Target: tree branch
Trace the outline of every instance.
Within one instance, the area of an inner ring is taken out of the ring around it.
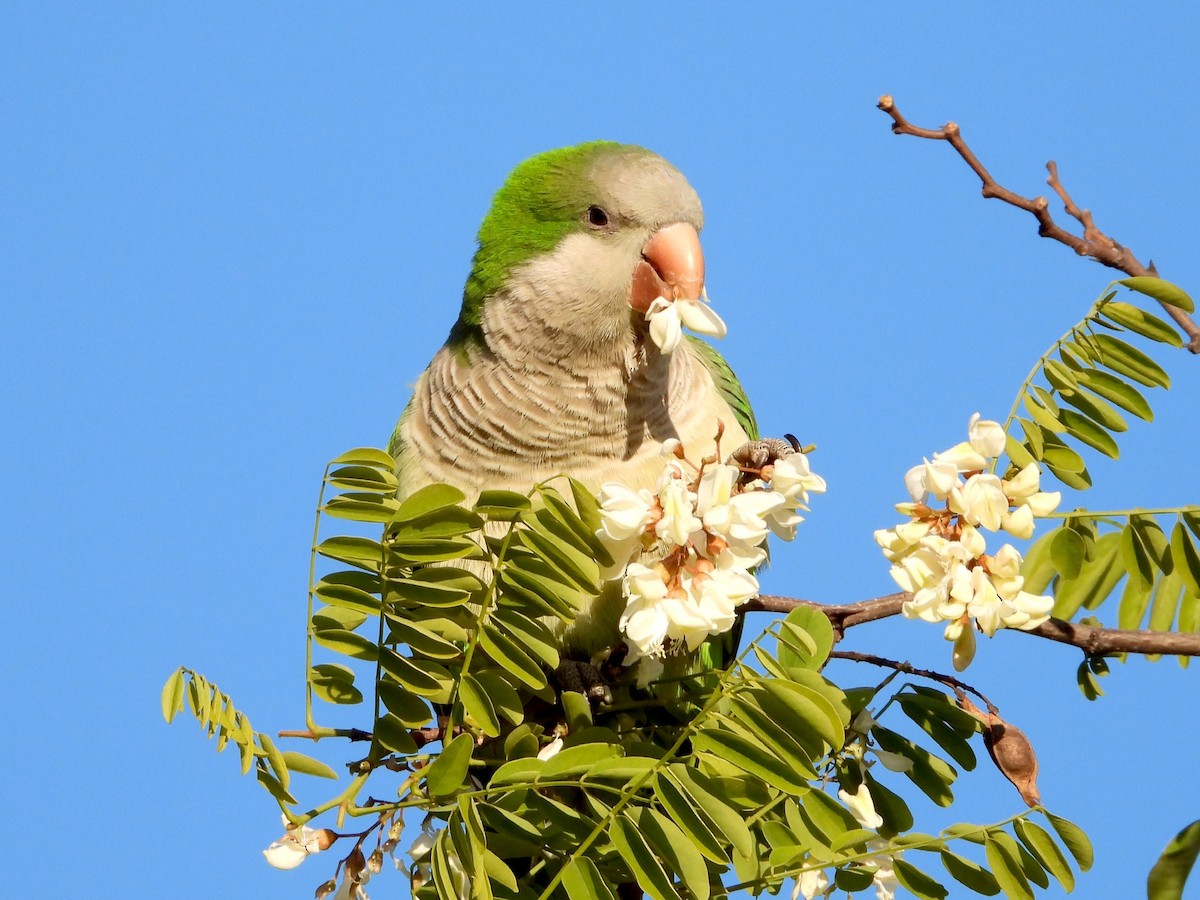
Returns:
[[[1143,655],[1162,654],[1200,657],[1200,634],[1184,634],[1172,632],[1107,628],[1052,618],[1046,622],[1023,633],[1078,647],[1090,655],[1101,655],[1125,652]],[[830,619],[839,640],[850,627],[900,614],[903,603],[912,596],[904,592],[895,593],[849,604],[828,605],[808,600],[772,595],[761,595],[738,607],[738,614],[761,611],[785,614],[798,607],[805,606],[821,611]]]
[[[935,671],[918,668],[906,662],[897,661],[871,654],[849,651],[833,650],[829,657],[857,662],[861,662],[886,668],[890,668],[902,673],[914,675],[932,680],[951,688],[960,695],[964,692],[969,692],[983,701],[991,713],[997,714],[999,710],[986,696],[970,685],[956,678]]]
[[[893,119],[892,133],[948,142],[982,181],[982,195],[986,198],[995,198],[1030,213],[1038,220],[1040,236],[1055,240],[1073,249],[1076,253],[1133,276],[1159,277],[1154,265],[1145,266],[1125,247],[1096,227],[1091,212],[1078,207],[1060,181],[1056,163],[1052,160],[1047,163],[1049,174],[1047,182],[1063,202],[1066,213],[1083,226],[1083,236],[1076,235],[1057,225],[1049,211],[1049,202],[1045,196],[1026,198],[998,184],[965,142],[956,123],[950,122],[939,129],[922,128],[911,124],[898,110],[891,95],[883,95],[876,105]],[[1190,339],[1185,346],[1194,354],[1200,354],[1200,328],[1184,310],[1167,304],[1161,305]]]

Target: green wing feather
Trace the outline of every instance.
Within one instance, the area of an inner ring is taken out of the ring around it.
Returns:
[[[729,365],[717,350],[705,341],[692,335],[686,335],[692,348],[707,368],[722,398],[729,404],[739,424],[751,440],[758,441],[760,436],[756,419],[747,396],[739,380]]]

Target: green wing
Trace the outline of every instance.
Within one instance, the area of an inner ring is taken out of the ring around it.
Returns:
[[[745,392],[737,377],[728,364],[717,350],[705,341],[692,335],[686,335],[692,348],[707,368],[722,398],[729,404],[739,424],[751,440],[757,441],[760,437],[757,422]]]

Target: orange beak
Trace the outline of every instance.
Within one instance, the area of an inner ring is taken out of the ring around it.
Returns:
[[[697,231],[691,224],[681,222],[664,227],[653,235],[642,250],[642,259],[634,269],[629,302],[634,310],[644,314],[657,297],[669,299],[700,299],[704,285],[704,260]]]

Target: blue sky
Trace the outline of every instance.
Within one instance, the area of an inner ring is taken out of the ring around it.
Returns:
[[[1047,158],[1101,226],[1194,294],[1200,293],[1195,234],[1199,14],[1178,4],[1020,5],[923,4],[916,12],[866,3],[851,12],[751,5],[462,6],[447,12],[289,4],[10,5],[0,16],[0,283],[7,558],[2,700],[9,823],[9,879],[30,896],[309,897],[325,870],[270,871],[259,852],[279,831],[273,801],[185,721],[167,728],[157,709],[161,681],[181,662],[206,673],[265,731],[301,725],[306,554],[323,464],[349,446],[384,443],[414,381],[454,320],[479,220],[508,169],[534,152],[597,137],[642,143],[677,163],[704,199],[709,293],[731,330],[721,349],[743,378],[766,434],[792,431],[820,447],[812,462],[829,483],[795,545],[777,553],[765,589],[837,603],[893,590],[870,532],[893,524],[904,471],[922,456],[960,440],[971,412],[1002,418],[1033,359],[1084,312],[1112,274],[1036,236],[1031,217],[980,197],[975,179],[946,146],[893,137],[875,99],[890,92],[914,123],[956,121],[995,176],[1015,191],[1041,193]],[[982,646],[969,676],[1037,745],[1046,805],[1087,828],[1099,854],[1081,896],[1130,896],[1170,835],[1200,814],[1195,768],[1195,676],[1172,661],[1116,666],[1100,703],[1087,704],[1073,685],[1078,651],[1004,633]],[[1199,501],[1193,469],[1200,362],[1179,351],[1165,359],[1176,386],[1156,402],[1157,422],[1130,429],[1119,465],[1094,461],[1095,489],[1067,506],[1171,505]],[[949,648],[928,625],[893,621],[853,631],[845,645],[948,669]],[[957,818],[991,822],[1017,810],[1020,801],[998,774],[983,769],[959,781]],[[938,810],[916,803],[917,820],[930,830],[946,822]],[[832,668],[841,684],[867,683],[876,673]],[[396,877],[376,883],[376,898],[403,893]]]

